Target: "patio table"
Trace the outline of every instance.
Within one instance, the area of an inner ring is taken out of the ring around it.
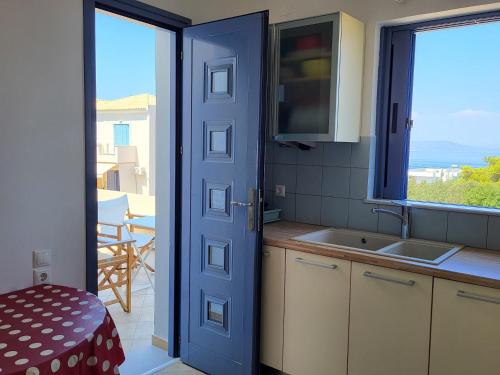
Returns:
[[[141,216],[143,217],[138,217],[131,219],[125,221],[125,223],[130,225],[133,227],[137,227],[154,231],[156,227],[155,220],[155,216]]]
[[[118,332],[110,315],[100,300],[95,296],[82,290],[61,286],[48,284],[33,287],[0,295],[0,374],[33,375],[60,374],[119,374],[119,366],[125,359]]]

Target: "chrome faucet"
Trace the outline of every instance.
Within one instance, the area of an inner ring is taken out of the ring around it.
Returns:
[[[406,205],[401,205],[402,209],[402,214],[391,210],[379,208],[373,208],[371,213],[383,213],[391,215],[400,219],[401,221],[401,239],[408,239],[410,235],[410,207]]]

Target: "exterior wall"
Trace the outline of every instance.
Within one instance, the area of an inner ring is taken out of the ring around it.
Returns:
[[[102,144],[104,149],[113,152],[114,148],[114,124],[129,124],[129,145],[136,147],[136,156],[134,165],[120,165],[120,186],[122,191],[141,194],[155,195],[155,188],[154,139],[156,111],[156,106],[150,106],[148,110],[126,111],[97,111],[97,145]],[[135,173],[134,167],[139,167],[144,168],[144,174],[140,175]]]

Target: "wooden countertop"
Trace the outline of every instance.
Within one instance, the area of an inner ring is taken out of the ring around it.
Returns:
[[[500,252],[466,247],[438,265],[413,262],[385,256],[347,250],[314,244],[309,244],[293,240],[290,238],[300,235],[320,230],[327,227],[282,221],[281,221],[275,223],[265,224],[264,229],[264,245],[284,248],[363,263],[423,274],[451,280],[500,289]]]

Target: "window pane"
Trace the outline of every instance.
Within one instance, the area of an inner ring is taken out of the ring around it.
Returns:
[[[217,152],[227,152],[226,148],[227,142],[226,136],[227,132],[225,131],[211,131],[210,134],[210,151]]]
[[[228,72],[229,71],[226,70],[222,71],[217,71],[212,73],[212,92],[215,93],[227,93],[228,91]]]
[[[212,266],[220,268],[224,268],[225,264],[225,248],[222,246],[209,245],[208,250],[208,264]]]
[[[209,320],[222,325],[224,324],[224,305],[213,301],[209,301],[208,304],[208,320]]]
[[[210,208],[212,209],[225,210],[226,206],[226,194],[225,190],[211,189],[210,192]]]
[[[408,199],[413,200],[475,206],[500,207],[500,49],[493,47],[500,45],[500,22],[416,33],[416,42],[412,110],[414,125],[411,135],[408,180]]]

